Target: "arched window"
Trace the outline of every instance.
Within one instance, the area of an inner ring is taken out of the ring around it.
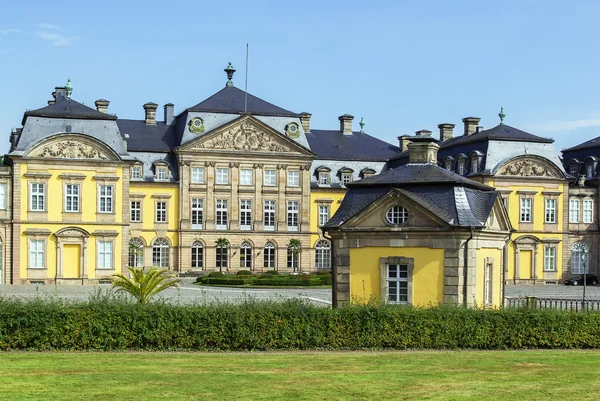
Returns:
[[[329,241],[325,240],[321,240],[316,243],[315,247],[316,251],[316,257],[315,264],[316,268],[323,269],[331,269],[331,245]]]
[[[264,268],[271,269],[276,269],[276,250],[275,245],[271,242],[267,242],[264,247],[263,253],[264,255]]]
[[[152,266],[156,267],[165,268],[169,269],[169,252],[170,250],[168,240],[165,238],[158,238],[154,240],[152,248]]]
[[[586,271],[589,271],[589,247],[587,243],[583,242],[577,242],[572,246],[571,259],[571,274],[582,274]]]
[[[129,242],[129,259],[128,265],[131,267],[144,267],[144,243],[142,239],[138,238],[131,238]]]
[[[243,242],[240,247],[240,268],[244,269],[251,270],[252,266],[252,248],[251,244],[247,242]]]
[[[201,241],[195,241],[192,243],[191,252],[191,267],[197,269],[203,269],[204,264],[203,263],[204,258],[203,245]]]

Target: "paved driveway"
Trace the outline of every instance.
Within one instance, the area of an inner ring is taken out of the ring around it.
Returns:
[[[220,287],[208,287],[193,285],[193,279],[184,279],[179,289],[169,289],[161,293],[161,297],[172,301],[186,303],[236,303],[248,300],[282,300],[294,298],[307,300],[317,305],[331,306],[331,289],[313,289],[308,287],[304,289],[263,289]],[[110,285],[24,285],[20,286],[0,285],[0,296],[15,297],[27,299],[40,298],[50,298],[70,300],[87,300],[99,291],[105,293],[110,290]]]

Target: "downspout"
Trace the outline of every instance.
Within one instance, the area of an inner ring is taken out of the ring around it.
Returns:
[[[474,229],[472,226],[470,229],[470,237],[466,240],[465,244],[464,253],[463,278],[463,305],[466,307],[468,304],[468,292],[467,288],[468,278],[468,269],[469,247],[469,242],[473,239],[474,235]]]
[[[323,237],[330,241],[331,247],[331,258],[332,280],[332,308],[338,308],[337,291],[337,266],[334,249],[334,242],[332,238],[326,234],[326,229],[322,228]]]
[[[505,299],[506,277],[508,269],[508,259],[509,255],[508,246],[511,240],[511,235],[512,231],[509,231],[508,237],[505,241],[505,244],[503,248],[503,265],[501,277],[501,297],[502,307],[505,308]]]

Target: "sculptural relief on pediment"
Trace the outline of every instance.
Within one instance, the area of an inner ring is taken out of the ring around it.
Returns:
[[[72,159],[90,159],[107,160],[111,158],[104,152],[95,147],[85,143],[70,139],[66,139],[46,144],[33,151],[29,156]]]
[[[497,175],[504,176],[533,177],[562,178],[560,174],[555,167],[549,165],[539,160],[528,158],[524,159],[520,159],[510,162],[499,169]]]
[[[191,148],[194,149],[211,149],[226,150],[249,151],[278,152],[290,152],[291,148],[281,140],[277,139],[271,134],[263,132],[255,125],[247,121],[239,125],[230,128],[222,132],[209,136],[206,140],[201,140]]]

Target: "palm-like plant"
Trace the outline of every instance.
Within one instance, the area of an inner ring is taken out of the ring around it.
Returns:
[[[228,268],[229,264],[229,260],[227,253],[227,249],[230,243],[226,238],[221,237],[216,239],[215,244],[216,242],[216,248],[222,250],[219,252],[224,252],[226,253],[225,258],[225,267]],[[221,254],[219,259],[219,271],[222,271],[223,263],[223,254]]]
[[[298,255],[301,253],[302,249],[302,245],[300,240],[295,238],[290,238],[289,242],[287,247],[288,253],[292,254],[294,258],[294,260],[297,260]],[[294,271],[296,270],[294,265]]]
[[[146,271],[142,268],[128,267],[131,277],[130,279],[122,274],[116,274],[112,276],[112,286],[118,292],[126,292],[133,296],[141,304],[147,304],[151,298],[168,288],[173,287],[178,287],[181,281],[166,270],[153,267]]]

